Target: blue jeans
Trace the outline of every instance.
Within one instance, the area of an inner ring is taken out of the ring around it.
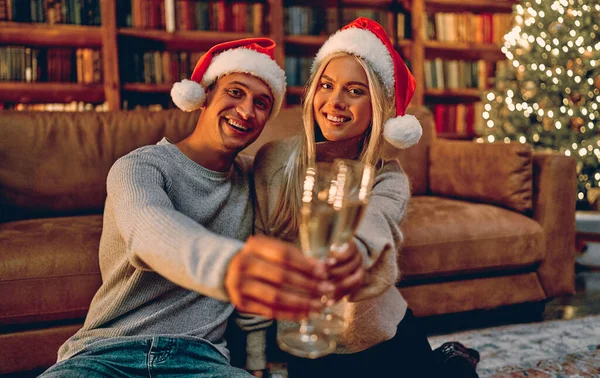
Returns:
[[[131,340],[120,339],[112,341],[102,341],[67,359],[52,366],[40,376],[44,378],[69,377],[93,378],[102,377],[189,377],[207,378],[211,377],[234,378],[248,378],[253,376],[244,370],[231,366],[227,358],[208,342],[182,338],[158,337],[150,337]]]

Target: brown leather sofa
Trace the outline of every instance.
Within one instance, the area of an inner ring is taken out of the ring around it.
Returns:
[[[420,119],[425,132],[421,142],[409,150],[398,152],[388,147],[388,153],[399,157],[411,179],[414,193],[404,224],[405,245],[398,255],[403,274],[399,287],[417,315],[422,316],[496,307],[516,303],[540,301],[574,291],[575,166],[573,159],[558,154],[533,153],[524,145],[493,145],[435,139],[431,114],[423,108],[408,110]],[[38,113],[0,112],[0,346],[0,374],[40,370],[54,363],[58,346],[78,329],[86,313],[90,300],[101,283],[97,259],[107,172],[116,159],[139,146],[155,143],[164,135],[176,142],[193,130],[198,114],[170,110],[159,112],[138,111],[103,113]],[[299,108],[283,109],[276,120],[268,125],[258,141],[244,152],[251,155],[266,141],[299,131]]]

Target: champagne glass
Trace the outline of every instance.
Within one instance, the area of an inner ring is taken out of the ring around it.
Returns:
[[[330,163],[321,163],[308,168],[305,173],[302,191],[299,225],[299,237],[302,250],[305,255],[322,260],[327,258],[331,241],[330,237],[332,233],[335,214],[333,208],[333,199],[337,190],[336,175],[334,171],[334,165]],[[324,333],[322,329],[316,328],[312,322],[313,314],[299,322],[299,327],[280,329],[277,335],[277,342],[281,349],[294,355],[307,358],[316,358],[332,353],[336,346],[334,338]]]
[[[333,163],[336,174],[336,188],[333,206],[336,216],[330,240],[328,255],[335,257],[335,254],[344,252],[361,220],[369,200],[374,180],[374,170],[372,166],[359,161],[343,159],[335,159]],[[345,326],[343,318],[333,312],[332,308],[328,306],[313,320],[313,324],[327,334],[336,335],[342,332]]]
[[[350,160],[337,159],[332,163],[321,162],[307,169],[304,180],[299,226],[299,236],[302,250],[305,255],[324,260],[329,256],[331,249],[342,248],[347,244],[360,220],[372,183],[372,168]],[[340,326],[340,320],[329,313],[324,314],[312,314],[301,322],[299,328],[288,328],[278,332],[277,341],[281,349],[300,357],[315,358],[330,354],[336,348],[334,327]],[[356,184],[357,174],[363,184]]]

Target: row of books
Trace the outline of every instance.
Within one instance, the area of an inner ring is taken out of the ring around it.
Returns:
[[[512,22],[512,14],[490,13],[475,14],[466,12],[464,13],[453,13],[439,12],[433,14],[423,13],[424,28],[420,29],[424,32],[423,38],[430,40],[435,40],[447,42],[462,42],[502,44],[503,36],[508,32]]]
[[[35,48],[24,46],[5,46],[0,48],[0,81],[41,82],[74,82],[88,84],[102,82],[102,68],[100,51],[96,49],[84,48]]]
[[[100,104],[96,104],[75,101],[68,103],[46,103],[42,104],[22,103],[4,103],[0,102],[0,110],[30,111],[59,111],[70,112],[93,111],[101,112],[108,111],[109,109],[108,103],[104,102]]]
[[[436,131],[439,134],[451,133],[461,135],[473,137],[477,135],[482,135],[485,124],[482,116],[483,110],[483,102],[474,102],[476,103],[446,104],[437,104],[432,106],[432,111],[434,116]]]
[[[97,25],[101,25],[100,0],[0,0],[0,21],[30,22],[56,24]]]
[[[285,58],[285,68],[287,84],[289,86],[304,86],[308,79],[310,74],[310,70],[313,62],[313,57],[303,56],[295,56],[287,55]]]
[[[158,111],[162,111],[162,110],[175,108],[175,106],[170,99],[162,103],[149,103],[138,96],[138,98],[131,100],[127,99],[122,102],[121,108],[124,110],[139,110]]]
[[[299,6],[289,6],[284,9],[284,33],[287,35],[329,35],[335,32],[338,28],[338,12],[337,8],[327,8]]]
[[[364,17],[369,18],[378,22],[392,35],[391,24],[394,20],[394,14],[388,11],[365,8],[345,8],[327,7],[289,6],[284,8],[284,33],[287,35],[328,35],[332,34],[342,26],[350,22],[359,17]]]
[[[154,50],[152,51],[138,51],[124,55],[122,59],[127,60],[121,64],[121,81],[126,82],[154,84],[170,84],[181,80],[185,78],[189,79],[195,65],[204,52],[175,52]]]
[[[429,89],[446,89],[473,88],[484,89],[488,86],[487,78],[494,74],[495,64],[484,60],[473,61],[455,60],[443,60],[437,57],[435,60],[424,60],[424,71],[425,87]]]
[[[178,30],[196,30],[242,32],[263,34],[265,14],[264,3],[255,3],[244,1],[216,0],[122,0],[117,3],[118,20],[120,26],[127,27],[165,30],[171,32]]]

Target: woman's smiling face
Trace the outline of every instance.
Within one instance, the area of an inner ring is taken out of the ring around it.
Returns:
[[[367,76],[363,68],[353,56],[336,57],[328,63],[319,80],[313,103],[314,120],[319,127],[323,136],[330,141],[340,141],[352,138],[363,134],[371,124],[372,114],[372,108]]]

